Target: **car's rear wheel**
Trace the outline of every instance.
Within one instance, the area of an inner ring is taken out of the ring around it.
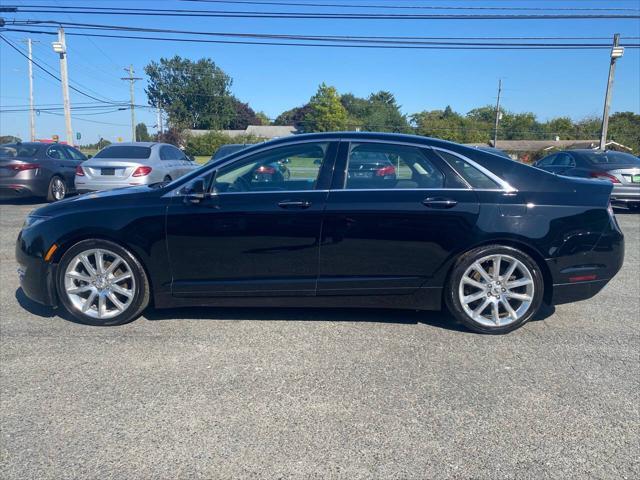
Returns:
[[[460,258],[450,275],[445,296],[447,306],[456,319],[471,329],[478,332],[496,334],[507,333],[523,325],[537,312],[541,305],[544,292],[543,276],[536,262],[527,254],[514,248],[494,245],[477,248],[467,253]]]
[[[64,179],[58,176],[53,176],[50,181],[47,192],[47,202],[53,202],[61,200],[65,198],[67,194],[67,187]]]
[[[81,323],[100,326],[120,325],[136,319],[149,303],[150,292],[149,283],[142,265],[129,251],[112,242],[101,240],[85,240],[71,247],[63,256],[57,270],[58,274],[57,285],[59,297],[66,310]]]

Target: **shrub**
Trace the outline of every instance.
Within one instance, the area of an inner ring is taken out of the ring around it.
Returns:
[[[235,137],[219,132],[209,132],[209,133],[197,136],[187,136],[185,140],[185,152],[191,156],[212,156],[222,145],[231,144],[245,144],[258,143],[265,140],[251,135],[243,135]]]

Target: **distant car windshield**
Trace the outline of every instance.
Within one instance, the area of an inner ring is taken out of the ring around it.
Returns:
[[[8,144],[0,146],[0,157],[35,157],[39,149],[38,145],[9,144]]]
[[[148,159],[151,154],[151,147],[135,146],[108,146],[96,154],[93,158],[112,159]]]
[[[619,152],[610,152],[600,153],[594,152],[592,153],[583,153],[582,155],[592,163],[603,165],[640,165],[640,159],[630,154]]]

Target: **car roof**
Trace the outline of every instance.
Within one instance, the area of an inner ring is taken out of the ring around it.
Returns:
[[[104,148],[106,148],[116,146],[130,146],[149,147],[153,147],[154,145],[158,145],[158,143],[156,142],[120,142],[116,143],[113,143]]]

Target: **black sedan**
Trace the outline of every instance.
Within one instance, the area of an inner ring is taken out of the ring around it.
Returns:
[[[571,150],[555,153],[540,160],[533,165],[554,174],[577,177],[601,179],[613,183],[613,188],[611,199],[613,204],[625,206],[634,209],[640,209],[640,159],[628,153],[613,151],[587,150]]]
[[[62,306],[81,322],[96,325],[118,325],[135,319],[150,303],[157,308],[181,306],[301,306],[386,307],[431,310],[447,306],[455,318],[477,332],[504,333],[519,327],[535,315],[542,303],[557,304],[590,298],[603,288],[621,268],[624,255],[624,239],[609,204],[612,183],[558,176],[491,154],[445,141],[404,135],[367,133],[325,133],[284,138],[243,149],[171,183],[89,194],[40,208],[29,215],[17,241],[16,253],[23,292],[39,303]],[[394,181],[349,184],[351,159],[381,153],[393,161],[398,172]],[[295,159],[296,175],[275,182],[254,181],[253,171],[283,159]]]
[[[57,143],[26,142],[0,145],[0,198],[33,197],[42,197],[51,202],[61,200],[74,191],[74,180],[76,169],[87,157],[78,150],[70,146]]]

